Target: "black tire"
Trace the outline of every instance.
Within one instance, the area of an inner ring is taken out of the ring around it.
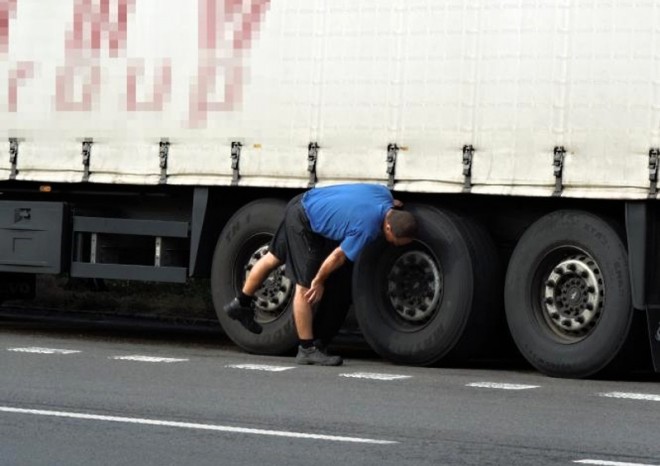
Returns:
[[[229,318],[223,310],[223,306],[236,296],[244,281],[247,265],[257,250],[264,251],[264,247],[269,243],[284,215],[286,202],[275,199],[261,199],[245,205],[232,216],[223,229],[218,239],[212,263],[211,280],[212,297],[217,316],[225,332],[233,342],[246,351],[259,354],[282,354],[290,352],[298,342],[292,315],[293,295],[293,284],[289,282],[290,290],[277,306],[267,303],[271,307],[257,305],[256,319],[263,327],[263,332],[259,335],[251,333],[245,329],[237,322]],[[326,342],[330,341],[340,328],[348,310],[350,297],[349,287],[342,286],[342,278],[345,273],[338,272],[327,283],[325,296],[316,311],[314,320],[315,336]],[[278,276],[276,271],[270,276],[276,280],[269,282],[272,288],[283,281],[281,269]]]
[[[587,212],[566,210],[554,212],[543,217],[530,226],[519,240],[509,263],[505,285],[505,304],[507,320],[514,341],[525,358],[542,373],[558,377],[588,377],[606,368],[620,352],[629,334],[633,315],[626,248],[621,238],[611,224],[597,216]]]
[[[499,263],[494,245],[485,231],[475,222],[460,218],[451,212],[424,205],[411,205],[406,208],[415,215],[419,226],[417,240],[408,246],[394,247],[383,241],[371,244],[363,251],[356,264],[353,276],[353,299],[357,319],[365,339],[378,354],[391,361],[402,364],[427,365],[463,359],[474,353],[483,341],[480,337],[492,314],[500,309],[501,287],[497,286]],[[418,287],[421,282],[427,284],[423,290]]]

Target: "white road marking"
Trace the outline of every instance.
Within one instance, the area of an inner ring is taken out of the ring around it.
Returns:
[[[98,421],[166,427],[234,433],[304,439],[357,443],[376,444],[386,445],[400,443],[395,441],[355,437],[315,434],[311,433],[256,429],[209,424],[204,424],[140,418],[111,416],[83,413],[28,409],[0,406],[0,412],[19,414]]]
[[[262,365],[256,364],[231,364],[224,367],[229,368],[252,370],[272,372],[280,372],[292,369],[295,367],[289,366]]]
[[[498,389],[507,390],[522,390],[529,389],[538,388],[541,386],[535,385],[513,384],[506,383],[484,382],[477,382],[475,383],[471,383],[466,385],[467,387],[486,388]]]
[[[578,460],[572,462],[582,464],[596,465],[605,466],[658,466],[656,465],[645,464],[639,463],[634,463],[622,462],[610,461],[587,459],[582,460]]]
[[[188,359],[172,358],[157,357],[140,355],[128,355],[126,356],[117,356],[111,357],[108,359],[117,360],[133,361],[142,362],[159,362],[166,363],[181,362],[188,361]]]
[[[60,349],[37,347],[25,347],[23,348],[8,348],[8,351],[17,352],[29,353],[42,354],[60,354],[65,355],[79,353],[81,351],[73,350]]]
[[[611,392],[607,393],[600,393],[599,396],[611,398],[626,399],[636,400],[653,401],[660,401],[660,395],[650,394],[637,393],[615,392]]]
[[[411,378],[411,376],[405,375],[390,374],[380,373],[375,373],[359,372],[357,373],[349,373],[339,374],[340,377],[355,378],[390,381],[391,380],[395,380],[406,379]]]

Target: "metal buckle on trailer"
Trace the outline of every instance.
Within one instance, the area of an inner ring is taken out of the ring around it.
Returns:
[[[316,170],[316,165],[318,157],[319,145],[315,142],[311,142],[308,147],[308,166],[309,178],[308,187],[310,188],[314,187],[317,181]]]
[[[657,187],[658,179],[658,172],[660,160],[660,149],[656,148],[651,148],[649,151],[649,165],[648,163],[650,185],[649,192],[649,198],[656,198],[658,191]]]
[[[463,154],[463,171],[464,181],[463,192],[467,193],[471,191],[472,183],[471,179],[472,173],[472,166],[474,154],[474,147],[471,145],[464,145],[462,150]]]
[[[239,164],[241,152],[242,144],[239,142],[231,142],[231,166],[233,174],[232,177],[232,186],[238,185],[239,180],[240,176],[239,171]]]
[[[89,181],[90,175],[90,168],[91,154],[93,141],[90,137],[89,139],[84,139],[82,145],[82,163],[84,168],[84,172],[82,181],[85,182]]]
[[[387,173],[389,178],[388,181],[388,188],[391,189],[394,187],[395,179],[395,175],[396,163],[398,155],[399,148],[396,143],[390,143],[387,147]]]
[[[563,190],[563,170],[564,160],[566,152],[564,146],[556,146],[554,149],[553,165],[554,169],[555,183],[555,189],[552,196],[560,196]]]
[[[15,180],[18,173],[17,164],[18,160],[19,146],[19,140],[15,138],[10,138],[9,141],[10,148],[9,149],[9,161],[11,165],[11,169],[10,178],[11,180]]]
[[[170,144],[168,138],[162,138],[159,144],[159,155],[160,161],[159,165],[161,170],[161,173],[159,183],[162,184],[167,184],[167,179],[168,157]]]

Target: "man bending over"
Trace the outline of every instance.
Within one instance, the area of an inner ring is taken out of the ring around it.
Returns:
[[[354,262],[363,248],[381,235],[390,243],[399,246],[408,244],[413,240],[418,225],[412,213],[396,209],[402,206],[384,186],[372,184],[348,184],[316,188],[293,198],[287,205],[284,218],[269,246],[269,252],[255,264],[238,296],[223,308],[230,318],[240,321],[243,326],[253,333],[261,334],[262,326],[255,321],[252,306],[253,296],[271,272],[283,263],[287,263],[287,274],[293,277],[296,284],[293,305],[293,313],[297,333],[300,343],[295,361],[299,364],[342,365],[342,357],[329,355],[319,343],[314,341],[312,321],[313,317],[312,307],[322,299],[326,279],[348,260]],[[326,257],[324,252],[326,240],[334,241],[339,245]]]

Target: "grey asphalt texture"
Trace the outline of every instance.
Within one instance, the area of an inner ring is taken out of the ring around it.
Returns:
[[[605,398],[601,393],[628,392],[660,395],[659,377],[651,375],[620,380],[567,380],[548,378],[524,366],[443,368],[417,368],[391,365],[360,347],[341,346],[334,348],[347,358],[343,367],[296,367],[292,357],[266,357],[243,353],[219,334],[107,330],[0,320],[0,465],[349,465],[558,465],[586,459],[660,465],[660,401]],[[483,382],[533,385],[537,388],[509,390],[468,386]],[[409,376],[402,379],[384,380],[344,377],[358,372]],[[229,367],[243,364],[294,367],[278,373]],[[131,355],[183,359],[176,362],[148,362],[112,359]],[[71,354],[47,354],[18,351],[33,347],[79,351]],[[384,444],[329,440],[328,436],[396,442]],[[320,438],[299,438],[286,436],[289,432],[325,436]],[[206,426],[257,431],[210,431]],[[52,412],[91,418],[54,417]],[[264,435],[262,431],[276,431],[285,436]],[[147,424],[128,422],[124,419],[148,420]]]

